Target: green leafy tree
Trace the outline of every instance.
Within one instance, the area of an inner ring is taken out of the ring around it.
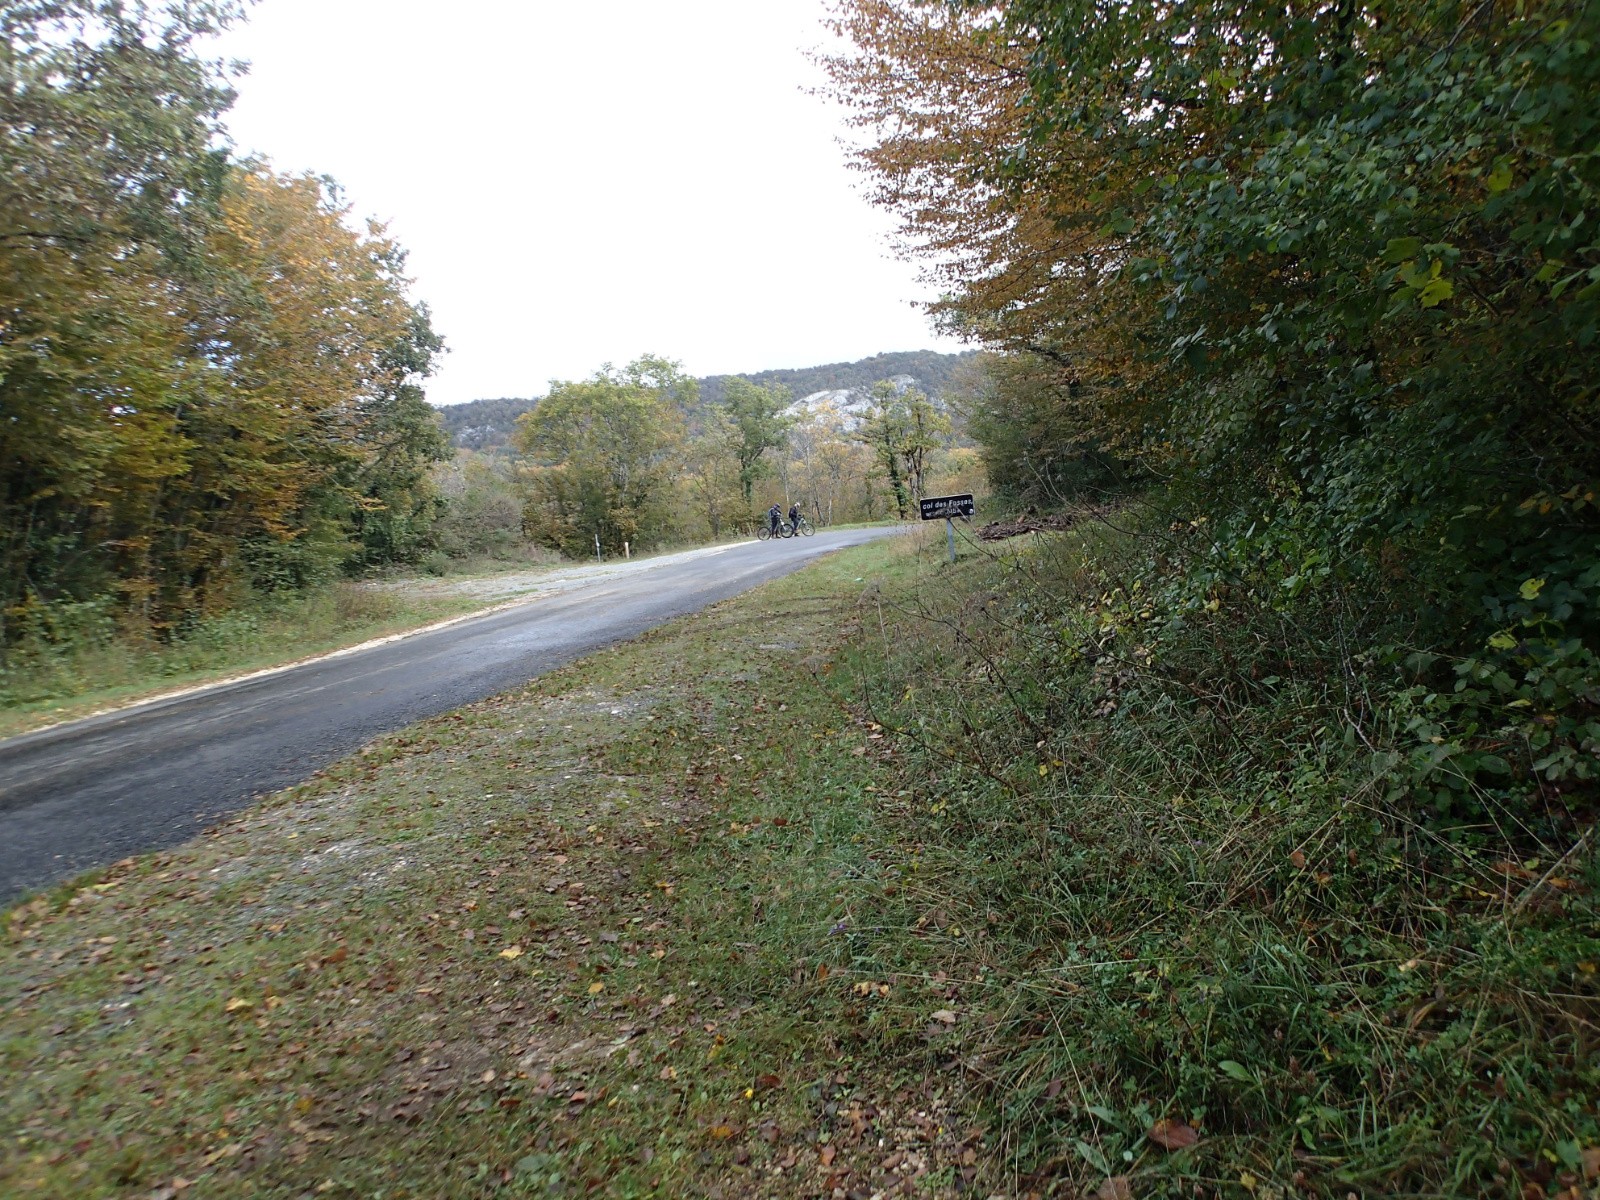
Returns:
[[[891,381],[881,381],[873,387],[873,402],[856,435],[872,449],[879,468],[886,479],[900,519],[908,518],[910,506],[925,495],[930,454],[948,444],[951,428],[951,418],[918,389],[901,389]]]
[[[586,381],[554,381],[548,395],[517,421],[516,446],[529,459],[526,526],[531,536],[576,558],[592,552],[595,537],[610,552],[620,552],[625,541],[638,548],[659,540],[670,525],[670,500],[683,438],[683,425],[679,403],[693,383],[665,359],[643,358],[620,370],[607,366]]]
[[[1134,1],[1109,7],[1091,0],[1013,0],[997,5],[851,0],[840,23],[866,52],[834,63],[835,78],[869,127],[890,131],[865,152],[884,202],[899,208],[913,241],[950,264],[949,323],[1008,351],[1030,353],[1058,378],[1055,425],[1073,443],[1102,446],[1154,473],[1195,486],[1216,519],[1236,512],[1240,531],[1297,528],[1347,570],[1390,573],[1403,560],[1419,612],[1442,635],[1481,624],[1525,580],[1556,572],[1587,597],[1581,549],[1600,528],[1587,486],[1600,470],[1596,378],[1600,339],[1600,244],[1591,214],[1600,202],[1600,167],[1589,150],[1600,128],[1600,10],[1578,0],[1464,6],[1454,0],[1290,6],[1258,0]],[[1459,585],[1465,576],[1491,589],[1478,595]]]
[[[909,516],[910,495],[906,482],[904,450],[912,435],[909,410],[895,386],[887,381],[874,385],[872,407],[862,421],[856,436],[873,451],[877,466],[887,481],[899,519],[904,520]]]
[[[460,558],[476,555],[507,555],[522,542],[524,498],[509,461],[503,456],[463,450],[452,460],[436,467],[431,474],[443,508],[433,531],[439,549],[449,556]]]
[[[444,507],[429,475],[432,465],[449,459],[453,453],[437,411],[427,402],[421,383],[431,373],[444,345],[425,305],[414,306],[401,334],[382,354],[370,394],[360,402],[361,459],[351,485],[358,498],[351,515],[360,549],[351,562],[361,565],[414,561],[434,544],[432,525]],[[397,271],[403,267],[403,257],[394,264]]]
[[[898,398],[905,411],[905,439],[901,449],[913,501],[925,497],[930,455],[948,445],[952,428],[949,414],[931,401],[924,392],[910,388]]]
[[[788,389],[783,384],[758,385],[738,376],[724,381],[721,405],[736,433],[732,448],[739,465],[739,478],[746,506],[752,502],[754,484],[772,470],[765,458],[767,452],[782,447],[785,443],[790,422],[783,414],[791,399]]]

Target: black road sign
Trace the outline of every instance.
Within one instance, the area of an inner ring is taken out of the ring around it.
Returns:
[[[975,511],[974,498],[972,494],[925,498],[920,501],[920,518],[925,521],[958,517],[969,518],[973,516]]]

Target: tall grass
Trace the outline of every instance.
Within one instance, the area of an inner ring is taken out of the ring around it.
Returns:
[[[876,859],[893,863],[905,882],[876,904],[871,952],[904,968],[978,981],[985,1022],[959,1065],[986,1097],[1020,1187],[1131,1194],[1519,1196],[1592,1186],[1600,1168],[1600,986],[1592,796],[1569,792],[1557,812],[1528,812],[1513,793],[1480,795],[1481,819],[1443,821],[1400,767],[1411,737],[1393,713],[1397,683],[1366,647],[1387,618],[1382,601],[1327,582],[1288,601],[1247,588],[1192,595],[1183,539],[1148,512],[983,559],[905,597],[880,593],[859,637],[852,694],[905,754],[894,799],[899,835]],[[901,929],[930,922],[961,932],[909,959]],[[1196,1146],[1168,1153],[1162,1120],[1199,1134]]]
[[[73,712],[77,707],[225,673],[282,662],[470,608],[473,602],[461,597],[415,597],[344,582],[307,592],[259,595],[229,612],[196,619],[162,637],[118,621],[110,604],[59,605],[38,617],[26,636],[0,660],[0,734],[36,724],[57,709]]]

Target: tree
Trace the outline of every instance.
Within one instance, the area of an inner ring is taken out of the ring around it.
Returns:
[[[914,388],[903,389],[889,381],[882,381],[873,388],[873,407],[862,423],[858,437],[872,448],[879,467],[887,478],[900,518],[907,519],[910,505],[925,496],[929,455],[947,443],[951,427],[950,417],[932,403],[924,393]]]
[[[986,354],[963,367],[948,396],[951,406],[963,417],[968,433],[980,444],[986,478],[1001,498],[1018,505],[1058,505],[1089,495],[1098,497],[1123,485],[1123,466],[1091,437],[1077,419],[1081,407],[1073,393],[1074,383],[1043,357],[1025,351],[1011,354]]]
[[[451,461],[435,467],[431,474],[444,509],[433,529],[440,551],[457,558],[480,554],[498,555],[507,553],[522,541],[524,498],[506,457],[463,450]]]
[[[1587,152],[1600,128],[1600,10],[1577,0],[1463,6],[1455,0],[1289,5],[1258,0],[1012,1],[950,5],[904,0],[849,0],[838,25],[861,49],[829,63],[839,92],[874,139],[862,155],[884,202],[900,212],[909,245],[931,256],[950,289],[937,311],[950,325],[1003,350],[1033,354],[1035,371],[1056,376],[1051,424],[1068,444],[1089,445],[1199,489],[1217,518],[1237,512],[1241,535],[1295,527],[1345,571],[1413,571],[1419,617],[1474,626],[1513,601],[1521,579],[1560,577],[1584,591],[1580,546],[1600,529],[1600,514],[1583,497],[1600,468],[1600,395],[1592,386],[1600,344],[1600,239],[1588,214],[1600,203],[1600,164]],[[1487,594],[1461,589],[1461,577],[1483,580]]]
[[[737,431],[728,415],[718,406],[705,410],[699,435],[688,439],[684,454],[684,482],[696,515],[712,538],[718,538],[738,511],[743,484],[736,454]]]
[[[229,605],[250,587],[300,586],[324,577],[350,557],[354,534],[360,562],[414,556],[434,508],[425,468],[447,449],[420,387],[442,346],[424,310],[409,301],[403,254],[377,224],[358,231],[330,180],[274,173],[265,162],[230,162],[220,121],[231,95],[219,70],[195,56],[194,41],[237,17],[241,6],[223,1],[137,5],[119,0],[46,0],[0,10],[0,477],[0,652],[22,627],[42,628],[53,606],[112,598],[158,632],[180,627],[192,614]]]
[[[575,557],[592,552],[596,536],[603,546],[619,552],[624,541],[638,547],[660,540],[670,522],[668,503],[683,436],[682,418],[677,403],[694,384],[671,362],[646,357],[620,370],[605,366],[587,381],[553,381],[548,395],[518,421],[516,445],[529,458],[526,527],[532,536]]]
[[[383,495],[420,487],[426,465],[445,449],[435,420],[417,385],[440,347],[425,314],[406,300],[402,255],[377,224],[358,234],[346,225],[347,208],[326,181],[310,176],[279,175],[257,165],[235,169],[221,199],[221,220],[206,244],[213,287],[186,291],[194,382],[180,422],[188,444],[184,481],[166,491],[159,547],[169,604],[209,604],[226,596],[236,560],[245,563],[254,587],[302,586],[329,576],[349,554],[348,530],[385,511]]]
[[[873,451],[877,465],[887,479],[899,519],[908,519],[910,497],[906,487],[903,460],[904,448],[911,434],[909,413],[893,384],[882,381],[873,388],[874,405],[862,422],[857,436]]]
[[[766,452],[783,446],[790,423],[783,414],[789,403],[789,390],[782,384],[760,386],[738,376],[725,380],[721,405],[737,434],[732,446],[739,465],[739,476],[746,506],[751,503],[754,483],[771,469],[763,460]]]
[[[140,532],[127,544],[110,546],[151,503],[168,481],[182,474],[185,444],[171,417],[187,387],[182,338],[170,306],[172,285],[201,274],[199,243],[214,216],[226,159],[214,148],[231,94],[220,75],[192,54],[193,41],[238,17],[239,5],[228,3],[129,5],[116,0],[56,0],[50,3],[6,5],[0,13],[0,345],[0,652],[29,609],[63,598],[96,596],[114,580],[117,565],[141,558]]]
[[[359,498],[351,515],[360,549],[351,562],[362,565],[392,562],[415,562],[423,551],[432,547],[432,525],[444,508],[430,477],[430,467],[453,456],[438,411],[428,404],[421,383],[431,372],[444,347],[425,305],[415,305],[401,333],[380,357],[371,393],[362,399],[359,426],[363,457],[351,485]],[[404,256],[397,256],[393,269],[403,270]]]
[[[913,500],[920,501],[926,494],[926,482],[930,454],[947,445],[952,426],[949,415],[933,403],[926,394],[916,389],[909,389],[898,398],[906,411],[906,437],[901,451],[905,462]]]

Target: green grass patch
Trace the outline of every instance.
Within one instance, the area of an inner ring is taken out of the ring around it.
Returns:
[[[898,547],[847,550],[784,580],[497,698],[378,741],[339,766],[178,850],[134,860],[14,908],[7,919],[0,1058],[8,1085],[0,1104],[0,1191],[20,1195],[120,1196],[132,1188],[173,1194],[422,1196],[535,1195],[813,1195],[908,1180],[912,1195],[944,1195],[979,1172],[978,1132],[960,1115],[958,1083],[939,1070],[950,982],[888,975],[858,949],[855,890],[879,877],[872,782],[886,768],[879,733],[862,724],[831,683],[838,647],[857,626],[863,592],[900,585],[917,567]]]
[[[195,622],[191,628],[165,641],[119,633],[114,626],[72,634],[55,643],[34,641],[10,650],[0,674],[0,738],[153,695],[254,670],[285,664],[486,607],[485,600],[469,596],[364,587],[342,583],[277,599],[263,598],[248,606]]]
[[[1340,670],[1332,615],[1254,606],[1246,595],[1178,614],[1150,596],[1133,538],[1086,527],[1074,535],[963,548],[950,567],[940,530],[854,549],[497,698],[398,733],[184,848],[131,861],[17,907],[7,916],[0,990],[0,1191],[9,1195],[452,1196],[510,1195],[707,1196],[1586,1196],[1600,1171],[1596,1115],[1597,872],[1586,826],[1547,816],[1441,830],[1394,784],[1391,729],[1360,674]]]

